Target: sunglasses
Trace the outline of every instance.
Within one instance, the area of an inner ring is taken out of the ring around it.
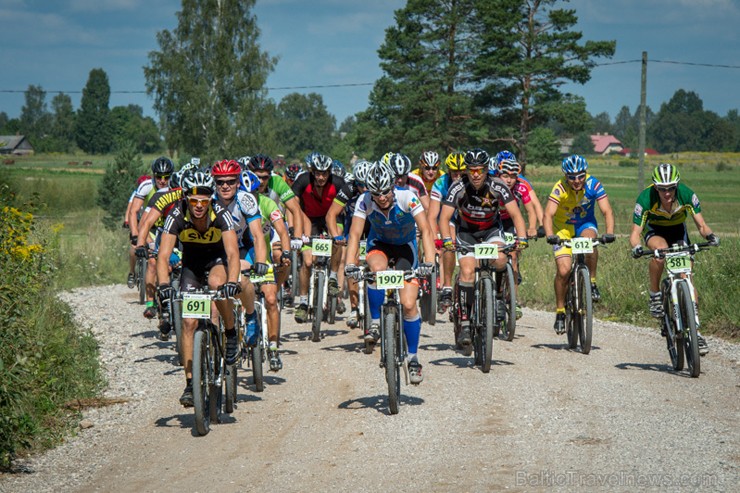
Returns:
[[[189,198],[188,201],[191,206],[204,206],[202,207],[208,206],[211,200],[210,198],[205,199]]]
[[[656,189],[660,192],[671,192],[675,191],[677,187],[675,186],[670,186],[666,187],[656,187]]]
[[[230,186],[228,187],[234,186],[238,183],[236,179],[231,179],[233,180],[218,180],[215,182],[217,186]]]
[[[392,189],[385,192],[371,192],[371,195],[374,197],[385,197],[389,195],[393,190]]]
[[[426,171],[435,171],[440,167],[436,166],[423,166],[423,169]]]
[[[466,168],[470,175],[476,176],[481,175],[485,173],[487,173],[487,169],[483,168],[470,168]]]
[[[167,174],[168,175],[155,175],[155,178],[159,180],[169,180],[169,179],[171,175]]]
[[[575,181],[581,180],[585,178],[586,174],[587,173],[581,173],[579,174],[567,174],[566,176],[568,180]]]

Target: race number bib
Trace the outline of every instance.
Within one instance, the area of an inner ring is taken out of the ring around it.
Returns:
[[[681,253],[683,254],[667,256],[665,259],[665,264],[667,268],[670,272],[677,273],[690,273],[692,268],[691,263],[691,259],[690,255],[686,253]]]
[[[199,294],[183,293],[182,308],[182,318],[210,319],[211,314],[211,299],[209,295]]]
[[[592,238],[582,237],[571,239],[571,250],[573,254],[588,254],[593,252],[593,243]]]
[[[376,283],[377,289],[383,290],[392,289],[400,289],[404,287],[404,272],[399,270],[388,270],[386,271],[380,271],[376,273]]]
[[[504,233],[504,236],[505,242],[507,245],[511,245],[515,243],[515,236],[511,233]]]
[[[312,255],[317,256],[330,257],[332,252],[332,240],[328,239],[312,239]]]
[[[474,257],[477,259],[498,259],[498,245],[494,244],[476,244],[474,247]]]
[[[363,262],[366,258],[367,248],[367,241],[365,240],[361,240],[359,244],[359,260]]]

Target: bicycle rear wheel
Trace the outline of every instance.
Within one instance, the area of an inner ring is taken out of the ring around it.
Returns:
[[[170,301],[172,307],[171,310],[171,321],[175,334],[175,343],[179,366],[183,366],[185,361],[185,356],[182,347],[182,307],[181,302],[176,301]]]
[[[396,331],[401,329],[398,314],[396,310],[385,310],[383,320],[382,335],[383,359],[388,390],[389,409],[391,414],[397,414],[399,410],[400,386],[400,374],[399,369],[396,363],[397,343]]]
[[[137,284],[139,297],[139,304],[143,305],[146,301],[146,283],[145,279],[147,260],[146,258],[137,257],[135,269],[135,276]]]
[[[320,337],[321,323],[323,319],[323,304],[325,284],[325,272],[322,270],[318,270],[315,274],[315,287],[314,291],[315,295],[314,302],[314,310],[312,324],[312,342],[319,342],[321,338]]]
[[[507,262],[505,271],[501,277],[501,283],[500,290],[503,301],[506,305],[505,318],[501,323],[502,336],[508,341],[512,341],[515,337],[516,321],[516,281],[512,265]]]
[[[237,395],[237,380],[238,364],[232,365],[225,365],[225,396],[224,411],[231,414],[236,407]]]
[[[299,284],[299,259],[301,256],[297,250],[291,250],[291,266],[290,275],[291,295],[292,299],[290,301],[291,305],[295,307],[295,299],[300,291]]]
[[[328,309],[327,318],[327,322],[332,325],[335,324],[336,318],[337,300],[336,296],[329,295],[327,298],[327,311]]]
[[[591,349],[593,316],[592,305],[592,298],[590,276],[588,269],[584,267],[577,270],[578,294],[578,310],[579,312],[577,316],[580,320],[578,334],[580,340],[581,352],[588,355]]]
[[[680,315],[684,329],[683,334],[683,346],[689,373],[692,378],[697,378],[700,374],[700,358],[698,346],[696,320],[693,302],[691,296],[688,283],[684,281],[679,281],[678,288],[678,298],[680,309]]]
[[[479,323],[479,329],[481,334],[482,344],[482,355],[481,368],[484,373],[489,373],[492,361],[494,321],[495,306],[494,308],[494,292],[491,278],[482,278],[482,284],[481,300],[482,304],[481,316]]]
[[[263,307],[261,303],[255,303],[255,315],[257,323],[257,331],[256,344],[250,348],[253,377],[256,392],[262,392],[264,388],[263,366],[264,362],[263,339],[262,329],[263,319]]]
[[[194,341],[193,360],[192,379],[194,403],[195,421],[196,429],[199,435],[203,436],[209,433],[210,429],[210,390],[211,384],[210,379],[208,345],[207,339],[208,335],[206,330],[199,329],[195,331]]]

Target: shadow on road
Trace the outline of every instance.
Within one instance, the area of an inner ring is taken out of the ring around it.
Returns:
[[[357,399],[351,399],[342,403],[337,407],[340,409],[347,409],[351,410],[364,409],[374,409],[380,413],[390,415],[390,411],[388,407],[388,397],[384,394],[380,394],[380,395],[365,397]],[[412,405],[412,406],[421,405],[425,400],[418,397],[404,395],[403,392],[400,396],[399,401],[401,406]]]
[[[679,372],[674,370],[672,366],[667,364],[643,363],[634,363],[626,362],[615,365],[616,368],[623,370],[634,370],[632,369],[651,371],[663,373],[667,373],[684,378],[692,378],[689,374],[683,371]]]
[[[281,339],[287,341],[298,341],[311,340],[312,336],[312,332],[310,330],[306,332],[294,332],[287,334],[281,335]],[[332,337],[347,334],[349,331],[345,329],[321,329],[321,339],[324,339],[326,337]]]
[[[437,366],[453,366],[459,368],[477,368],[474,364],[474,359],[472,355],[469,357],[454,357],[431,360],[428,363]],[[514,365],[514,363],[509,361],[492,359],[492,366],[507,366]]]
[[[350,353],[357,353],[364,352],[365,345],[363,341],[360,343],[354,343],[338,345],[322,348],[323,351],[344,351]]]
[[[566,342],[562,344],[547,344],[543,343],[535,344],[531,345],[532,348],[541,349],[564,350],[570,351],[576,353],[581,353],[580,348],[572,349],[574,350],[569,349]],[[598,346],[592,345],[591,351],[602,349]]]

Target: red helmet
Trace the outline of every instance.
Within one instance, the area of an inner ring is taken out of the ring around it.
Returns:
[[[214,164],[211,170],[212,176],[223,176],[240,175],[241,169],[237,161],[233,160],[227,160],[225,159]]]

